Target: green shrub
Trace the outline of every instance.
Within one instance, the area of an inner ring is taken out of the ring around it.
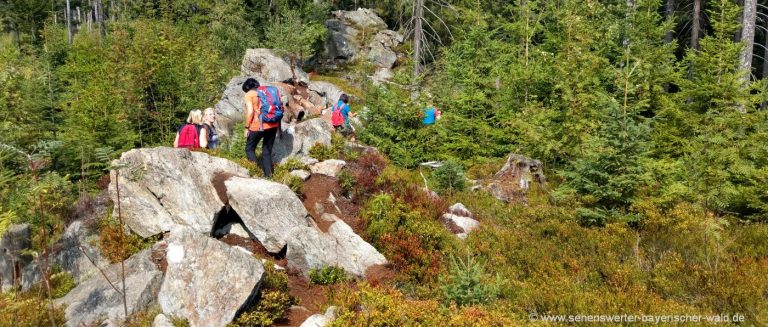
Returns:
[[[362,212],[362,218],[366,225],[366,233],[369,239],[375,243],[377,243],[380,237],[387,233],[394,233],[406,218],[407,209],[401,202],[397,201],[387,194],[382,194],[372,197]]]
[[[310,148],[309,153],[310,157],[317,159],[321,161],[337,158],[336,154],[331,146],[326,145],[319,143],[317,143]]]
[[[161,314],[162,312],[161,308],[157,305],[156,305],[149,308],[139,312],[136,312],[130,315],[124,325],[126,327],[141,327],[152,326],[153,322],[157,315]],[[189,323],[186,319],[172,316],[167,316],[171,321],[172,327],[188,327]]]
[[[440,270],[443,254],[451,252],[454,248],[453,237],[434,217],[425,216],[423,211],[410,208],[404,202],[389,195],[383,193],[373,197],[362,210],[361,216],[366,225],[365,234],[368,240],[382,252],[399,272],[404,279],[421,282],[431,281],[436,277]]]
[[[55,299],[60,298],[64,296],[75,287],[74,279],[70,273],[62,271],[58,266],[51,267],[51,273],[49,279],[51,290],[51,297]],[[26,293],[39,294],[43,296],[47,293],[44,282],[42,281],[33,285]]]
[[[278,166],[273,173],[272,179],[273,181],[287,185],[292,191],[301,197],[301,187],[303,183],[302,179],[289,173],[294,170],[306,169],[306,165],[304,165],[295,158],[291,158],[284,163]]]
[[[121,227],[117,219],[111,216],[111,210],[109,210],[108,217],[102,221],[99,231],[99,246],[103,255],[112,263],[120,262],[139,252],[144,249],[151,247],[155,242],[159,236],[155,236],[145,239],[124,229],[122,230],[123,242],[121,246],[120,237]],[[122,251],[124,246],[124,254]]]
[[[325,266],[327,267],[311,269],[309,273],[309,277],[310,281],[314,284],[321,285],[329,285],[344,282],[348,280],[348,277],[346,273],[342,268],[334,266]]]
[[[278,320],[284,318],[287,311],[291,306],[297,303],[297,300],[289,294],[288,278],[285,273],[279,272],[275,269],[273,264],[270,262],[265,265],[265,273],[262,282],[262,286],[259,292],[258,300],[252,307],[248,308],[242,313],[231,323],[226,326],[232,327],[271,326]]]
[[[44,292],[30,291],[31,292],[19,293],[10,292],[0,294],[0,320],[3,326],[14,326],[27,327],[48,326],[55,325],[60,326],[64,324],[65,320],[64,308],[54,306],[52,312]],[[53,316],[53,322],[50,320]]]
[[[156,305],[145,310],[133,313],[129,316],[125,323],[125,327],[138,327],[151,326],[156,316],[162,312],[161,308]]]
[[[577,216],[579,220],[580,225],[586,227],[594,227],[592,226],[600,227],[605,226],[609,219],[610,211],[598,208],[577,208],[576,210]]]
[[[472,256],[468,255],[466,260],[457,259],[453,256],[450,257],[450,270],[448,276],[440,279],[441,287],[446,303],[455,303],[460,306],[480,304],[485,304],[495,300],[498,296],[502,281],[499,275],[494,278],[487,273],[484,265],[476,260]]]
[[[336,319],[327,326],[349,326],[438,326],[447,324],[446,317],[442,316],[437,302],[432,300],[421,301],[409,299],[397,290],[386,288],[375,288],[363,283],[359,290],[341,289],[338,296],[338,303],[334,303],[339,307]],[[359,308],[365,308],[365,312],[360,312]]]
[[[356,185],[354,177],[349,173],[346,171],[342,171],[338,176],[338,181],[339,185],[344,193],[347,195],[352,194]]]
[[[282,318],[287,310],[294,302],[290,295],[284,292],[272,290],[267,290],[262,292],[257,305],[254,310],[244,312],[232,323],[227,326],[247,326],[251,327],[264,326],[270,326],[274,324],[276,320]]]
[[[345,153],[346,144],[346,140],[344,136],[339,133],[334,133],[332,134],[331,143],[331,151],[336,154],[336,158],[340,157],[340,155]]]
[[[466,181],[462,165],[454,161],[446,161],[441,167],[434,169],[433,175],[436,180],[437,184],[439,190],[451,193],[457,191],[463,191],[466,187]]]
[[[70,292],[75,286],[74,279],[70,273],[62,271],[51,274],[50,278],[51,288],[51,296],[54,298],[60,298],[64,296]]]
[[[276,171],[281,170],[287,171],[289,172],[295,170],[306,170],[307,166],[305,164],[301,163],[301,161],[295,157],[291,157],[283,163],[279,165],[276,169]]]
[[[262,289],[268,289],[275,290],[283,292],[288,292],[289,290],[288,276],[283,272],[277,271],[273,262],[268,261],[264,266],[265,270],[265,274],[262,281]]]

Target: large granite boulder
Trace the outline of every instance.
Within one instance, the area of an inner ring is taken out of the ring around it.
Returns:
[[[118,262],[103,270],[107,279],[99,273],[95,275],[69,292],[65,297],[55,300],[55,304],[65,306],[65,316],[67,320],[67,325],[72,327],[98,325],[102,323],[109,325],[120,325],[125,319],[122,293],[121,266]],[[145,310],[156,303],[157,294],[161,284],[163,274],[150,259],[150,249],[139,252],[125,261],[125,279],[126,301],[128,315]]]
[[[213,107],[217,115],[215,126],[218,132],[223,136],[231,136],[234,125],[244,120],[244,93],[242,90],[242,85],[246,79],[254,76],[235,76],[226,85],[220,101]],[[265,81],[260,80],[260,83]]]
[[[540,161],[516,154],[511,154],[503,167],[488,181],[485,187],[491,194],[501,201],[508,202],[519,199],[526,193],[533,182],[541,187],[546,187],[546,178],[543,172],[543,166]]]
[[[404,39],[402,35],[392,30],[384,30],[377,33],[373,41],[369,44],[368,59],[378,67],[385,68],[392,68],[399,57],[393,48],[403,42]]]
[[[290,64],[280,57],[276,55],[269,49],[260,48],[258,49],[247,49],[241,65],[241,76],[256,76],[260,79],[266,81],[282,81],[293,77],[291,70]],[[297,77],[301,80],[307,80],[307,74],[297,67],[294,70]]]
[[[273,147],[273,161],[283,163],[291,156],[302,157],[309,156],[309,151],[311,147],[318,143],[330,146],[332,133],[330,125],[320,118],[314,118],[296,124],[293,126],[284,126],[282,134],[276,138]]]
[[[323,81],[311,81],[308,86],[309,94],[309,100],[316,106],[324,108],[330,107],[336,104],[341,96],[344,92],[335,85],[331,83]]]
[[[23,269],[30,264],[33,258],[29,255],[22,254],[22,250],[27,249],[31,247],[30,228],[28,224],[11,224],[8,228],[0,240],[0,290],[5,291],[11,288],[18,282],[22,281],[21,274]]]
[[[189,226],[201,233],[210,234],[216,217],[225,205],[213,183],[214,179],[223,176],[237,176],[248,177],[248,170],[228,160],[211,156],[202,152],[192,152],[188,150],[163,147],[130,150],[122,154],[121,159],[113,161],[113,166],[121,168],[111,171],[110,195],[114,203],[118,203],[117,196],[116,177],[119,170],[120,204],[123,220],[128,227],[142,237],[147,237],[166,231],[170,231],[174,226],[181,225]],[[116,205],[114,216],[118,214]]]
[[[238,213],[248,231],[260,241],[269,252],[276,253],[280,252],[287,243],[290,231],[295,228],[310,225],[311,220],[307,218],[308,213],[301,201],[291,189],[286,185],[265,180],[233,177],[225,181],[227,193],[231,207]]]
[[[165,278],[160,289],[158,300],[165,315],[185,318],[191,327],[200,326],[208,327],[225,326],[243,309],[255,300],[264,271],[261,261],[244,251],[209,237],[201,236],[193,229],[186,227],[180,227],[170,232],[166,257],[168,264]]]
[[[315,226],[307,226],[295,228],[288,237],[286,256],[289,268],[297,270],[306,275],[314,268],[321,268],[327,266],[336,266],[344,269],[348,273],[362,278],[368,268],[375,265],[386,264],[387,259],[371,245],[366,242],[345,223],[332,214],[323,214],[322,219],[331,223],[326,234]]]
[[[342,63],[357,58],[367,60],[379,69],[388,71],[395,66],[398,56],[395,48],[405,40],[402,35],[394,31],[387,29],[386,23],[371,10],[362,8],[354,11],[333,11],[334,17],[326,21],[325,25],[328,30],[328,36],[325,43],[325,50],[322,56],[325,60],[335,64]],[[376,78],[387,78],[391,74],[383,73],[377,73]]]
[[[97,245],[99,242],[99,236],[95,228],[88,228],[80,219],[71,223],[66,229],[62,237],[51,249],[49,255],[49,265],[58,267],[63,271],[69,273],[73,278],[76,284],[80,284],[98,273],[98,267],[105,267],[109,265],[109,261],[102,255],[100,250]],[[22,276],[22,290],[27,290],[35,284],[42,281],[41,266],[41,261],[36,259],[24,269]]]
[[[333,17],[325,22],[325,26],[329,29],[328,37],[325,44],[326,57],[330,59],[350,59],[360,52],[362,44],[363,34],[372,35],[378,31],[386,29],[387,27],[386,23],[371,10],[362,8],[354,11],[333,11]]]

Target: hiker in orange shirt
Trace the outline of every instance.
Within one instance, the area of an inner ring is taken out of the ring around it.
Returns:
[[[272,150],[276,135],[280,127],[280,121],[283,115],[283,107],[279,90],[275,87],[269,86],[261,86],[257,80],[249,77],[244,83],[242,88],[245,93],[244,100],[246,109],[245,128],[244,134],[246,138],[246,143],[245,150],[248,160],[254,162],[258,161],[254,150],[263,137],[261,167],[266,178],[272,177]]]

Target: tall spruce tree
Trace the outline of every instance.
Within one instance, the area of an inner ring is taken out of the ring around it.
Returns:
[[[755,114],[752,109],[756,100],[742,84],[743,75],[749,73],[739,68],[742,45],[733,41],[732,37],[739,29],[740,8],[731,1],[722,0],[713,2],[709,15],[713,33],[702,38],[700,51],[688,51],[685,60],[697,68],[692,80],[680,80],[680,96],[690,100],[685,106],[687,129],[693,132],[683,141],[684,153],[680,159],[686,172],[686,183],[691,197],[710,211],[721,212],[729,210],[733,205],[735,199],[742,196],[738,190],[740,184],[755,178],[755,162],[749,159],[746,140],[757,130],[756,120],[751,118]],[[741,107],[751,111],[745,115],[738,111]]]

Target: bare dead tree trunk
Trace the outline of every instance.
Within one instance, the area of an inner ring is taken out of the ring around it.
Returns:
[[[694,51],[697,51],[699,47],[698,41],[699,41],[700,30],[701,2],[703,0],[694,0],[693,17],[691,32],[690,48]],[[693,64],[690,64],[689,69],[689,79],[693,79],[694,73],[694,69]]]
[[[529,61],[530,57],[529,53],[530,39],[531,41],[530,32],[530,12],[529,5],[527,0],[526,0],[521,3],[521,5],[524,11],[525,30],[524,51],[524,62],[526,70],[526,80],[524,94],[524,109],[528,110],[529,96],[530,91],[529,88],[529,78],[530,74],[528,71]]]
[[[741,38],[744,42],[744,46],[740,58],[740,69],[748,73],[742,77],[742,83],[748,83],[750,79],[753,53],[754,43],[757,4],[757,0],[745,0],[744,2],[742,24]]]
[[[68,38],[68,44],[71,49],[72,46],[72,40],[73,36],[71,20],[71,16],[70,1],[66,0],[66,19]]]
[[[701,0],[694,0],[693,17],[691,32],[691,36],[690,47],[693,49],[698,50],[699,46],[698,42],[701,31],[700,21],[701,11]]]
[[[89,5],[88,14],[86,19],[87,23],[87,29],[90,34],[92,31],[92,22],[93,10],[92,1],[89,1]]]
[[[765,33],[763,46],[764,46],[763,62],[761,78],[765,79],[768,75],[768,50],[764,49],[768,49],[768,33]],[[764,21],[765,25],[764,26],[767,31],[768,29],[768,19],[767,19],[765,20]]]
[[[81,30],[82,20],[81,11],[79,5],[77,8],[76,6],[77,16],[77,30],[79,31]]]
[[[420,73],[422,52],[423,32],[423,12],[424,0],[415,0],[414,16],[415,22],[413,41],[414,47],[414,76],[418,76]]]
[[[106,34],[106,31],[104,23],[104,16],[103,11],[102,0],[97,0],[95,1],[96,7],[95,11],[96,15],[96,21],[98,25],[99,33],[99,39],[101,45]]]
[[[745,0],[743,8],[742,24],[741,39],[744,43],[744,47],[740,56],[740,69],[743,75],[740,78],[743,88],[748,88],[752,73],[752,62],[754,47],[754,39],[756,26],[757,4],[757,0]],[[746,108],[743,104],[739,104],[736,108],[741,114],[746,113]]]
[[[763,47],[764,51],[763,56],[763,62],[761,78],[764,79],[768,77],[768,49],[768,37],[768,33],[764,33],[764,40]],[[763,101],[760,105],[760,109],[763,110],[768,106],[768,102]],[[768,19],[765,19],[764,22],[765,23],[764,27],[768,30]]]
[[[674,10],[675,2],[674,0],[667,0],[665,6],[665,18],[668,19],[672,18],[674,14]],[[674,33],[673,35],[674,30],[673,29],[666,32],[664,39],[664,43],[667,44],[672,42]]]
[[[634,0],[626,0],[626,9],[625,18],[628,23],[627,22],[628,27],[626,28],[631,28],[632,26],[631,20],[634,10],[635,7]],[[625,37],[622,43],[624,48],[627,49],[629,48],[630,41],[629,37]]]
[[[115,2],[112,0],[110,0],[109,5],[110,3],[110,8],[109,17],[111,22],[114,22],[115,20],[115,13],[116,15],[115,9],[116,11]]]

